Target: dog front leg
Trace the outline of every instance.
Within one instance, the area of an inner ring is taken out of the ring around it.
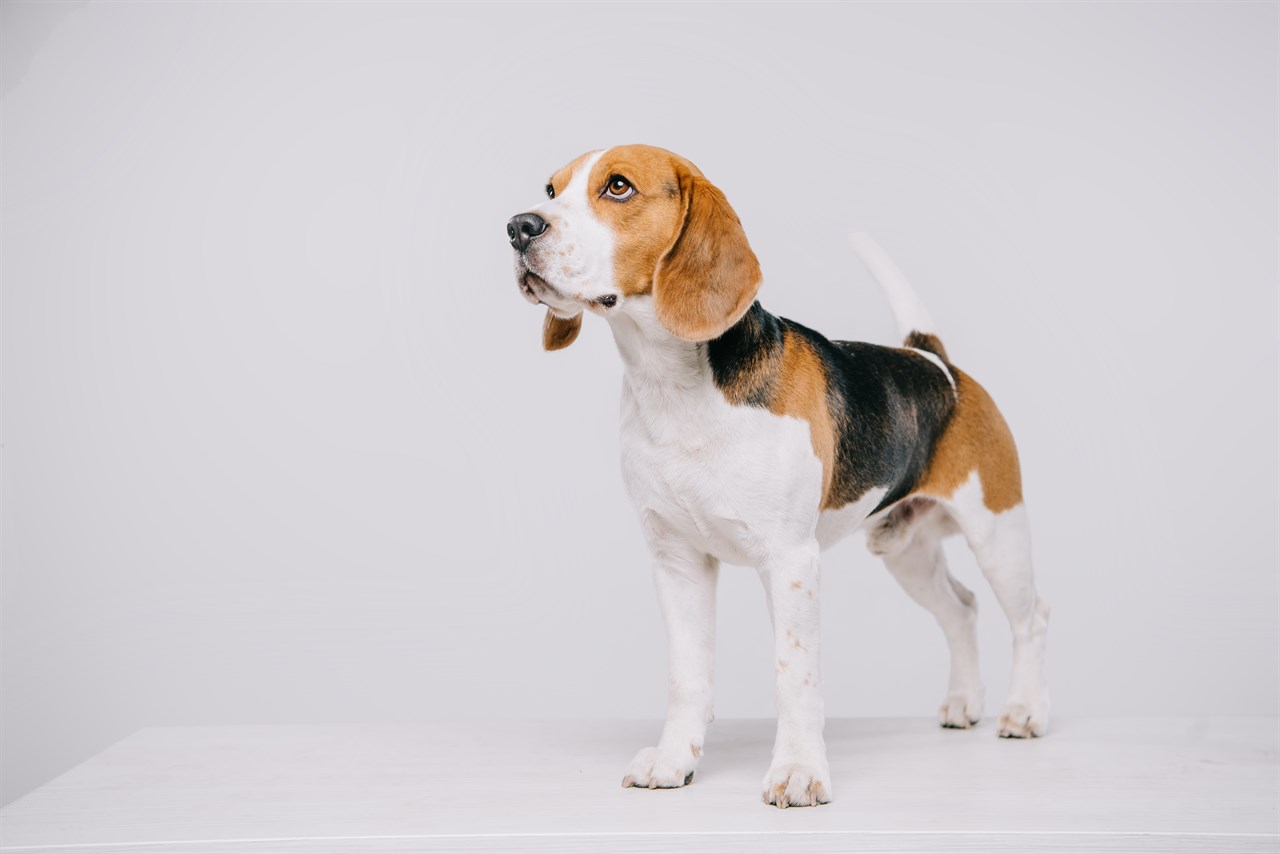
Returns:
[[[643,748],[632,761],[622,782],[623,787],[654,788],[680,787],[690,782],[702,753],[706,729],[712,718],[716,580],[719,566],[713,558],[683,544],[664,539],[652,540],[655,582],[668,640],[669,682],[667,717],[658,746]]]
[[[785,554],[772,555],[760,568],[767,595],[775,640],[776,699],[778,715],[778,727],[771,766],[763,781],[763,800],[782,808],[792,806],[813,806],[830,801],[831,787],[823,735],[824,705],[820,684],[819,650],[820,626],[818,545],[815,541],[811,546]]]

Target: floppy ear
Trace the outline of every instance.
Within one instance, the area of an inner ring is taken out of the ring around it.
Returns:
[[[674,336],[691,341],[706,341],[718,337],[738,320],[750,307],[760,286],[761,274],[757,259],[750,247],[740,221],[721,191],[701,176],[686,172],[680,177],[684,219],[674,241],[660,261],[655,272],[653,292],[657,318]]]
[[[580,313],[569,319],[565,319],[558,317],[548,310],[545,317],[543,329],[543,345],[545,350],[550,351],[558,350],[569,346],[578,336],[582,321],[582,314]]]

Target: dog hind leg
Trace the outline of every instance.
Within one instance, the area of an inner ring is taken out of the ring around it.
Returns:
[[[1013,637],[1013,666],[1008,700],[997,724],[1000,737],[1021,738],[1044,735],[1049,726],[1049,698],[1047,678],[1047,631],[1050,609],[1035,589],[1031,552],[1030,530],[1025,505],[1020,503],[997,514],[958,492],[949,507],[1009,622]]]
[[[932,614],[942,630],[950,651],[950,673],[946,696],[939,710],[939,722],[944,728],[967,728],[980,720],[984,709],[985,689],[981,681],[976,631],[977,609],[975,596],[949,573],[942,545],[943,537],[954,530],[942,509],[928,499],[909,499],[890,511],[881,522],[868,531],[868,548],[881,556],[890,572],[911,598]]]

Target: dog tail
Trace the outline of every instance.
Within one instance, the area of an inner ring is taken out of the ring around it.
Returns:
[[[905,346],[930,352],[947,362],[947,354],[938,335],[932,318],[901,271],[878,244],[866,233],[853,233],[850,239],[855,251],[884,291],[889,302]]]

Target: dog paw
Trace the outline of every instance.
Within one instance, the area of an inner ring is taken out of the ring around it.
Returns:
[[[968,697],[959,693],[948,695],[939,709],[939,722],[942,727],[962,729],[968,728],[976,724],[981,720],[983,709],[982,701],[977,697]]]
[[[682,757],[672,756],[653,746],[640,750],[630,764],[622,782],[624,788],[632,787],[652,789],[677,788],[689,784],[693,777],[697,757],[691,748],[688,756]]]
[[[1002,738],[1027,738],[1043,736],[1048,730],[1049,717],[1047,704],[1038,706],[1017,702],[1010,702],[999,717],[997,734]]]
[[[772,766],[763,781],[763,802],[782,808],[797,806],[815,806],[829,802],[831,797],[831,788],[828,773],[813,766],[804,764],[783,764]]]

